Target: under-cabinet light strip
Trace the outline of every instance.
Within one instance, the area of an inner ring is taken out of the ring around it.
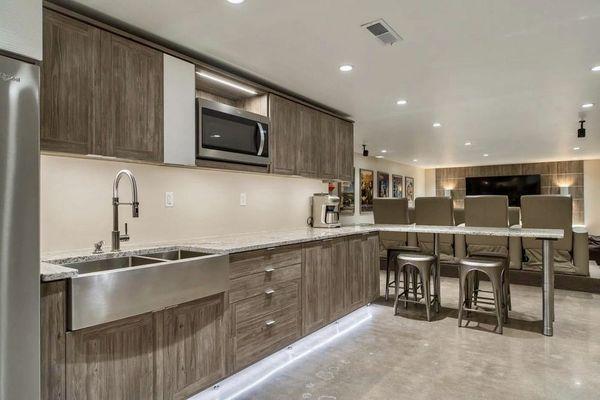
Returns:
[[[202,77],[219,83],[236,89],[253,95],[259,94],[255,91],[246,87],[237,84],[232,82],[218,77],[207,73],[202,71],[198,71],[200,72],[196,72],[196,74]]]

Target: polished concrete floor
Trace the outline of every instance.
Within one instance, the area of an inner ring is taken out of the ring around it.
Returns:
[[[541,292],[539,288],[512,285],[513,307],[510,324],[505,327],[503,336],[493,333],[494,325],[485,318],[462,329],[457,328],[456,312],[458,288],[456,279],[444,278],[442,284],[442,311],[435,321],[425,322],[423,306],[414,306],[399,316],[393,316],[392,302],[380,302],[357,312],[358,318],[369,314],[346,333],[289,365],[275,362],[279,366],[272,373],[256,371],[261,380],[254,378],[254,384],[234,395],[216,398],[275,400],[288,399],[341,400],[347,399],[600,399],[600,295],[556,290],[555,337],[541,336]]]

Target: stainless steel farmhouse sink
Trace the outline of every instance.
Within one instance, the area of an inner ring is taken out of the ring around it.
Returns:
[[[75,330],[153,311],[220,293],[229,290],[229,256],[225,254],[208,254],[184,250],[153,251],[143,255],[100,259],[63,265],[77,269],[80,275],[72,278],[69,285],[69,308],[68,329]]]

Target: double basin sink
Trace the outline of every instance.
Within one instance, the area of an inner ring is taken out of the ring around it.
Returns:
[[[206,297],[229,290],[229,256],[225,254],[210,254],[182,249],[172,249],[163,251],[157,250],[139,255],[98,259],[61,265],[79,270],[78,276],[71,278],[69,286],[69,308],[68,329],[75,330],[102,324],[120,319],[163,309],[171,306]]]

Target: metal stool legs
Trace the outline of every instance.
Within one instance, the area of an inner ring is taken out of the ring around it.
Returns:
[[[504,323],[508,316],[506,293],[506,264],[500,260],[470,259],[464,259],[460,261],[459,272],[459,301],[458,326],[462,327],[463,312],[474,312],[487,314],[496,316],[499,333],[502,334]],[[478,278],[470,278],[475,274],[483,273],[489,278],[492,288],[493,299],[482,297],[477,294],[480,290],[474,288],[478,288]],[[494,306],[494,310],[490,311],[479,305],[481,304],[488,304]],[[487,301],[493,300],[493,304]]]
[[[404,288],[400,294],[399,283],[397,280],[395,287],[396,289],[395,293],[396,297],[394,307],[394,313],[396,316],[398,310],[399,302],[403,302],[406,309],[409,303],[420,303],[420,300],[424,300],[427,316],[427,320],[431,322],[431,308],[433,304],[436,313],[439,309],[439,298],[438,287],[436,279],[439,279],[437,268],[436,257],[431,255],[421,254],[400,254],[395,269],[403,274]],[[431,284],[434,283],[434,290],[432,294],[431,290]],[[408,298],[412,294],[413,299]],[[419,290],[421,295],[419,299]],[[432,282],[432,275],[434,280]]]

